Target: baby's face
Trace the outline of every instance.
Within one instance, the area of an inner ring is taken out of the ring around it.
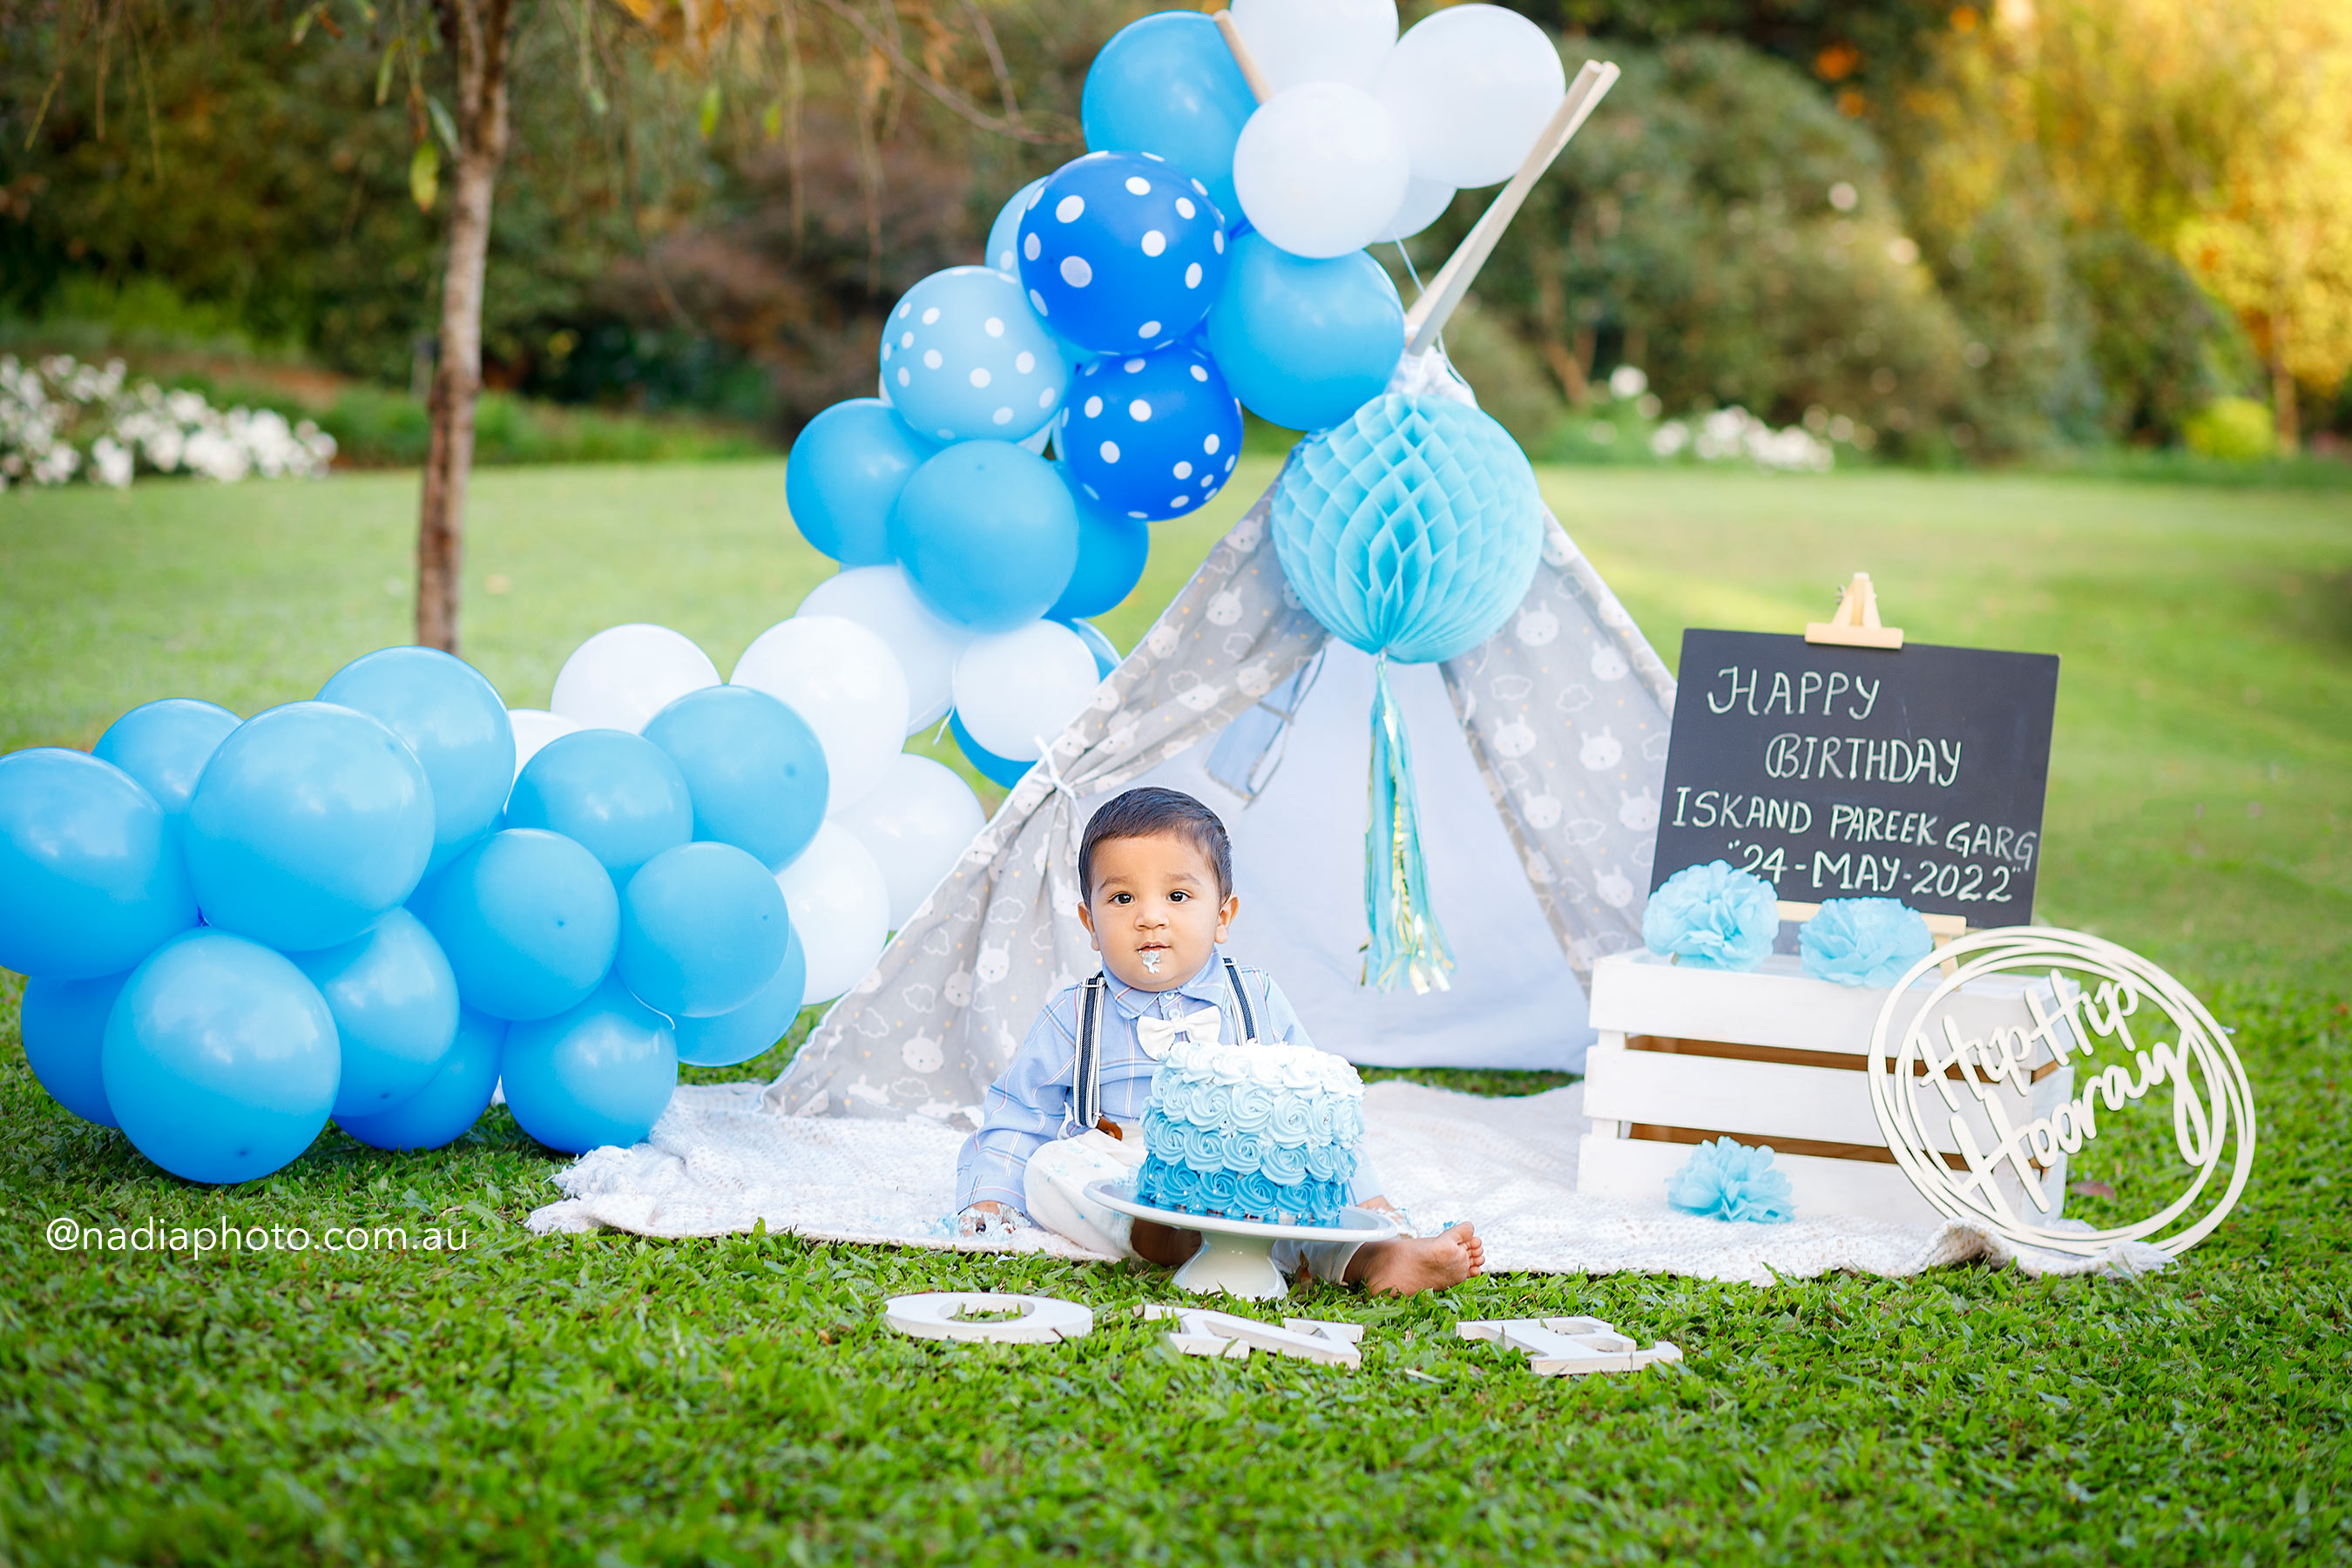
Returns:
[[[1220,899],[1214,868],[1207,855],[1185,837],[1169,834],[1098,841],[1092,852],[1092,894],[1080,914],[1110,973],[1128,986],[1152,992],[1173,990],[1193,976],[1208,960],[1214,944],[1223,941],[1239,903],[1233,896]]]

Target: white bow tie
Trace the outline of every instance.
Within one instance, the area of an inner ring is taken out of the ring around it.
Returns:
[[[1137,1021],[1139,1043],[1145,1055],[1157,1061],[1181,1037],[1195,1044],[1215,1044],[1220,1040],[1221,1012],[1212,1005],[1169,1020],[1141,1016]]]

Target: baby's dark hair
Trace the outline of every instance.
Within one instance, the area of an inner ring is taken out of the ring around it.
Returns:
[[[1092,858],[1097,845],[1106,840],[1136,838],[1171,834],[1186,838],[1207,857],[1214,868],[1220,901],[1231,896],[1233,889],[1230,840],[1225,827],[1215,813],[1196,798],[1179,791],[1160,787],[1142,787],[1126,791],[1097,810],[1086,826],[1077,860],[1081,897],[1090,900],[1092,889]]]

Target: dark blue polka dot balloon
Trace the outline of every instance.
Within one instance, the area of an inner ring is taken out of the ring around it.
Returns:
[[[1054,332],[1096,353],[1147,351],[1180,341],[1202,320],[1220,288],[1225,265],[1224,217],[1200,183],[1165,161],[1148,154],[1092,153],[1063,166],[1040,185],[1018,226],[1018,268],[1031,304]]]
[[[1148,353],[1096,359],[1071,380],[1055,444],[1073,476],[1087,494],[1114,512],[1155,521],[1196,510],[1221,489],[1235,467],[1243,432],[1241,408],[1210,358],[1182,344]]]

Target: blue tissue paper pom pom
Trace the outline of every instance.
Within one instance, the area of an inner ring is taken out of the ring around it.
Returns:
[[[1719,859],[1677,871],[1650,897],[1643,915],[1643,936],[1648,950],[1696,967],[1745,972],[1756,969],[1771,951],[1779,926],[1778,899],[1771,885]]]
[[[1769,1146],[1747,1147],[1726,1136],[1699,1145],[1688,1162],[1666,1183],[1668,1201],[1675,1209],[1727,1221],[1775,1224],[1789,1222],[1794,1211],[1789,1177],[1773,1166],[1773,1152]]]
[[[1847,986],[1891,987],[1914,963],[1933,951],[1933,939],[1921,915],[1895,899],[1875,898],[1824,900],[1818,914],[1801,928],[1800,937],[1801,960],[1806,974]]]

